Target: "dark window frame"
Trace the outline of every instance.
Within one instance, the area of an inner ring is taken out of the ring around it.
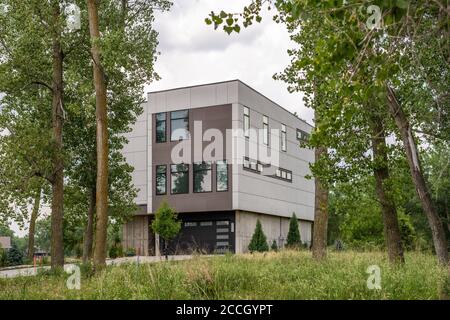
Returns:
[[[156,179],[155,180],[155,193],[157,196],[162,195],[166,195],[167,193],[167,188],[168,184],[167,177],[167,165],[156,165],[155,172]],[[164,167],[165,171],[164,173],[165,181],[165,187],[164,185],[165,192],[163,193],[159,193],[158,190],[158,175],[159,175],[158,171],[158,167]]]
[[[281,135],[280,133],[281,141],[281,151],[286,152],[287,152],[287,128],[285,124],[281,124]],[[284,149],[283,147],[284,145]]]
[[[163,143],[167,142],[167,114],[166,112],[162,112],[160,113],[156,113],[155,116],[155,142],[158,143]],[[157,135],[158,125],[160,123],[164,123],[164,140],[162,141],[158,141],[158,133]],[[164,120],[158,120],[158,115],[162,115],[163,114],[164,116]]]
[[[244,136],[245,138],[249,138],[250,136],[250,110],[248,107],[244,106],[243,120]],[[248,121],[248,128],[246,128],[246,118]]]
[[[288,182],[292,183],[293,179],[293,174],[291,170],[289,170],[282,168],[277,168],[274,175],[272,175],[273,178]],[[283,173],[285,174],[286,178],[284,178],[282,177]],[[277,172],[278,170],[280,173],[280,175],[278,177]],[[288,174],[290,174],[291,178],[287,178]]]
[[[263,144],[269,146],[269,117],[264,115],[263,116]],[[266,130],[265,134],[264,131],[264,130]],[[268,121],[265,121],[266,120]]]
[[[171,195],[186,194],[190,193],[189,192],[189,164],[187,164],[181,163],[186,166],[186,170],[184,171],[174,171],[172,170],[173,166],[177,166],[177,164],[171,164],[170,167],[170,189]],[[188,178],[187,188],[188,188],[187,192],[178,192],[174,193],[173,191],[172,180],[172,174],[175,173],[179,173],[182,172],[186,174]]]
[[[299,142],[306,143],[309,141],[310,134],[301,129],[297,129],[296,133],[297,135],[296,137]]]
[[[216,161],[216,192],[225,192],[229,191],[229,172],[228,163],[226,160],[222,160],[217,162],[221,162],[221,164],[224,164],[226,169],[226,178],[227,176],[226,185],[226,189],[222,190],[219,190],[218,187],[218,183],[219,179],[218,178],[219,172],[218,168],[218,164]]]
[[[213,192],[213,166],[211,162],[203,162],[199,163],[194,163],[193,166],[193,193],[209,193]],[[198,171],[210,171],[211,173],[210,190],[208,191],[196,191],[195,188],[195,182],[196,172],[200,172]],[[209,169],[204,169],[196,170],[195,167],[196,165],[200,165],[201,164],[209,164]]]
[[[172,111],[170,113],[170,141],[173,142],[184,140],[188,140],[189,138],[190,133],[189,130],[189,117],[190,117],[189,113],[189,109],[182,109],[184,110],[180,110]],[[175,139],[175,140],[172,138],[173,134],[173,128],[172,121],[177,120],[181,120],[183,119],[187,119],[187,127],[185,128],[187,132],[188,137],[187,135],[186,139]],[[184,111],[187,113],[187,116],[183,117],[179,117],[173,118],[173,116],[172,115],[177,112],[181,112]]]
[[[259,161],[251,159],[248,157],[244,157],[243,169],[248,171],[260,174],[262,173],[264,165]],[[256,169],[253,169],[252,167],[252,163],[255,164],[256,164]],[[249,165],[247,168],[245,165],[245,161],[248,161]],[[261,168],[261,170],[258,169]]]

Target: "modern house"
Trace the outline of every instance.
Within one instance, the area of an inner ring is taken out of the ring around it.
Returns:
[[[289,226],[289,220],[294,212],[298,218],[301,238],[304,243],[310,244],[314,213],[314,181],[304,178],[310,174],[309,163],[314,162],[314,151],[300,146],[301,142],[308,139],[312,126],[240,81],[235,80],[148,93],[148,99],[143,105],[144,113],[137,119],[132,131],[126,135],[129,141],[123,151],[128,162],[134,167],[133,181],[139,192],[135,202],[140,206],[133,219],[123,227],[123,248],[134,248],[140,255],[159,255],[161,243],[150,227],[154,214],[165,199],[177,212],[183,224],[179,236],[170,243],[171,253],[185,253],[194,250],[211,253],[229,250],[236,253],[246,252],[258,218],[270,244],[275,240],[280,248],[285,244]]]

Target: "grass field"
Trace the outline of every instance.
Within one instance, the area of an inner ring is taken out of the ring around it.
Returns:
[[[0,299],[438,299],[446,281],[446,270],[438,266],[436,258],[432,255],[419,253],[407,253],[405,266],[398,267],[389,266],[385,253],[377,252],[356,253],[352,252],[329,253],[329,257],[326,262],[318,263],[312,260],[310,252],[304,251],[282,251],[284,252],[249,255],[228,255],[209,258],[195,256],[194,260],[140,265],[133,264],[111,267],[96,275],[83,274],[81,280],[81,290],[69,290],[66,286],[67,274],[47,275],[43,274],[35,277],[25,277],[10,279],[0,279]],[[381,272],[381,290],[370,290],[366,287],[369,274],[365,272],[370,265],[379,265]]]

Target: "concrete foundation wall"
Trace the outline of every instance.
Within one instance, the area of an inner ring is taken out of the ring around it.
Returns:
[[[275,240],[279,248],[285,247],[287,236],[289,229],[289,218],[243,211],[236,211],[236,230],[235,234],[236,238],[236,253],[243,253],[248,252],[248,247],[255,229],[257,220],[260,220],[263,230],[267,238],[269,248],[274,240]],[[312,221],[299,220],[299,229],[302,242],[309,245],[311,242]]]
[[[126,223],[123,227],[122,245],[124,250],[131,248],[133,248],[136,250],[136,254],[145,255],[150,255],[149,248],[149,216],[134,216],[133,219]]]

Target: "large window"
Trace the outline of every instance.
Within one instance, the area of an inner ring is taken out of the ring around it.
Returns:
[[[157,113],[156,116],[156,142],[159,143],[165,142],[167,141],[166,132],[166,113]]]
[[[249,109],[248,107],[244,107],[244,136],[248,138],[250,135],[250,114]]]
[[[177,164],[175,165],[171,165],[171,193],[173,194],[177,194],[188,193],[189,191],[189,166],[186,164]]]
[[[166,165],[160,165],[156,166],[156,195],[162,195],[166,194],[167,190],[167,169]]]
[[[263,143],[266,145],[270,144],[269,143],[269,121],[267,116],[263,116]]]
[[[228,191],[228,166],[226,161],[225,160],[223,161],[217,161],[216,166],[216,191]]]
[[[281,126],[281,149],[282,151],[286,151],[287,149],[287,142],[286,127],[283,123]]]
[[[194,192],[198,193],[205,192],[211,192],[212,190],[212,174],[211,170],[212,168],[211,163],[203,162],[202,163],[196,164],[193,165],[194,175],[193,179],[194,181]]]
[[[182,111],[177,111],[171,112],[171,141],[175,141],[187,139],[189,138],[189,111],[187,110],[180,110]]]

